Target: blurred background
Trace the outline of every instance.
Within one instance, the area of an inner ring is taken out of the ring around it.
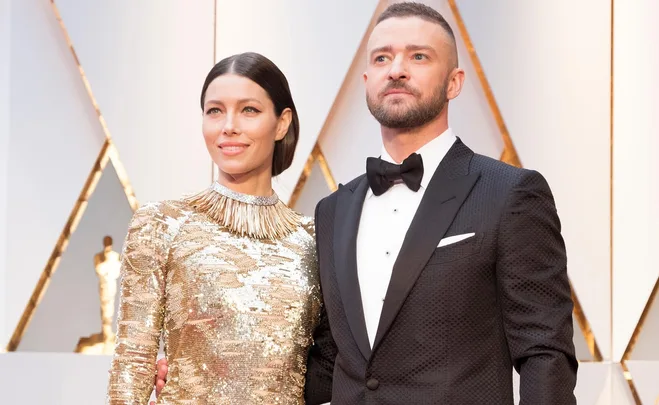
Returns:
[[[292,167],[275,180],[276,191],[284,201],[310,216],[318,200],[365,170],[365,157],[380,154],[379,127],[366,108],[362,76],[365,66],[365,41],[377,16],[390,2],[386,0],[225,0],[165,1],[0,0],[0,352],[0,404],[103,404],[112,349],[102,331],[114,330],[117,258],[132,212],[144,202],[177,198],[209,186],[215,174],[202,139],[199,96],[205,76],[215,62],[236,52],[257,51],[272,59],[288,77],[301,120],[301,138]],[[466,72],[465,90],[450,106],[450,125],[474,151],[542,172],[552,187],[563,226],[575,303],[575,342],[580,362],[577,394],[580,405],[659,404],[659,301],[657,296],[659,229],[659,4],[653,0],[529,1],[525,0],[428,0],[451,24],[457,36],[460,64]]]

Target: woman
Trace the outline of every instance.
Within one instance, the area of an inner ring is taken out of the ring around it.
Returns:
[[[307,352],[318,317],[321,304],[312,221],[296,213],[279,200],[271,185],[271,178],[290,167],[299,135],[299,121],[286,78],[272,62],[259,54],[245,53],[224,59],[210,70],[202,89],[203,133],[207,148],[219,171],[219,179],[206,190],[187,198],[144,205],[133,216],[125,243],[122,262],[122,289],[115,356],[112,363],[108,392],[108,404],[138,403],[146,404],[152,391],[159,342],[162,333],[168,366],[168,380],[158,399],[159,404],[303,404],[304,380]]]

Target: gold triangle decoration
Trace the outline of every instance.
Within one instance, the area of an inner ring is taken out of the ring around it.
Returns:
[[[633,398],[636,405],[643,405],[637,390],[634,384],[632,375],[628,368],[627,364],[622,360],[621,365],[623,371],[623,375],[628,384]]]
[[[621,362],[625,377],[630,387],[632,394],[637,405],[642,405],[638,392],[634,384],[632,375],[628,368],[626,363],[630,358],[636,343],[642,331],[648,315],[659,292],[659,277],[654,286],[643,310],[622,357]]]
[[[71,52],[90,100],[98,116],[99,122],[107,140],[112,144],[112,138],[106,122],[100,110],[100,108],[92,91],[91,86],[79,59],[58,8],[55,3],[55,0],[51,0],[51,4],[53,11],[62,31],[65,40]],[[130,183],[125,169],[119,158],[118,152],[115,147],[111,147],[108,151],[110,160],[114,166],[129,203],[132,209],[136,210],[139,206],[132,187]]]
[[[110,141],[106,140],[103,145],[99,154],[63,229],[29,300],[5,350],[11,352],[17,349],[24,334],[38,306],[46,291],[52,276],[57,268],[63,254],[67,247],[71,236],[75,231],[84,212],[87,206],[89,198],[93,193],[110,158],[110,151],[114,148]]]
[[[573,314],[585,339],[590,352],[595,362],[602,362],[603,357],[594,336],[589,323],[583,311],[579,300],[571,283],[570,284],[572,299],[574,306]]]
[[[641,315],[624,352],[622,359],[623,362],[629,360],[634,349],[634,347],[642,331],[645,322],[646,322],[649,312],[653,305],[656,298],[659,293],[659,278],[658,278],[652,290],[648,300],[646,303]]]
[[[105,137],[104,143],[76,202],[49,258],[6,348],[7,352],[15,351],[18,347],[23,336],[38,306],[46,291],[50,281],[58,266],[62,256],[65,251],[69,241],[85,211],[89,198],[95,190],[104,169],[109,161],[112,162],[127,199],[133,211],[137,209],[139,205],[123,165],[119,158],[118,152],[113,142],[106,122],[101,112],[84,70],[81,64],[55,1],[51,0],[51,4],[54,15],[59,24],[65,40],[70,50],[91,103],[97,115]]]
[[[332,192],[337,190],[337,185],[318,142],[316,142],[305,164],[302,172],[290,197],[288,204],[290,207],[294,207],[297,202],[308,179],[312,171],[314,163],[318,162],[328,187]]]

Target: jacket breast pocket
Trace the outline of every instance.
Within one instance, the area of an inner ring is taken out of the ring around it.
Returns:
[[[474,255],[480,253],[483,237],[483,233],[477,233],[473,236],[448,245],[437,247],[427,263],[427,265],[433,265],[451,262],[463,259]]]

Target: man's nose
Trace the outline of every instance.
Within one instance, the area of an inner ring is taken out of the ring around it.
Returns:
[[[409,74],[406,63],[400,58],[396,58],[391,65],[391,68],[389,72],[389,76],[391,80],[398,80],[405,79],[409,78]]]

